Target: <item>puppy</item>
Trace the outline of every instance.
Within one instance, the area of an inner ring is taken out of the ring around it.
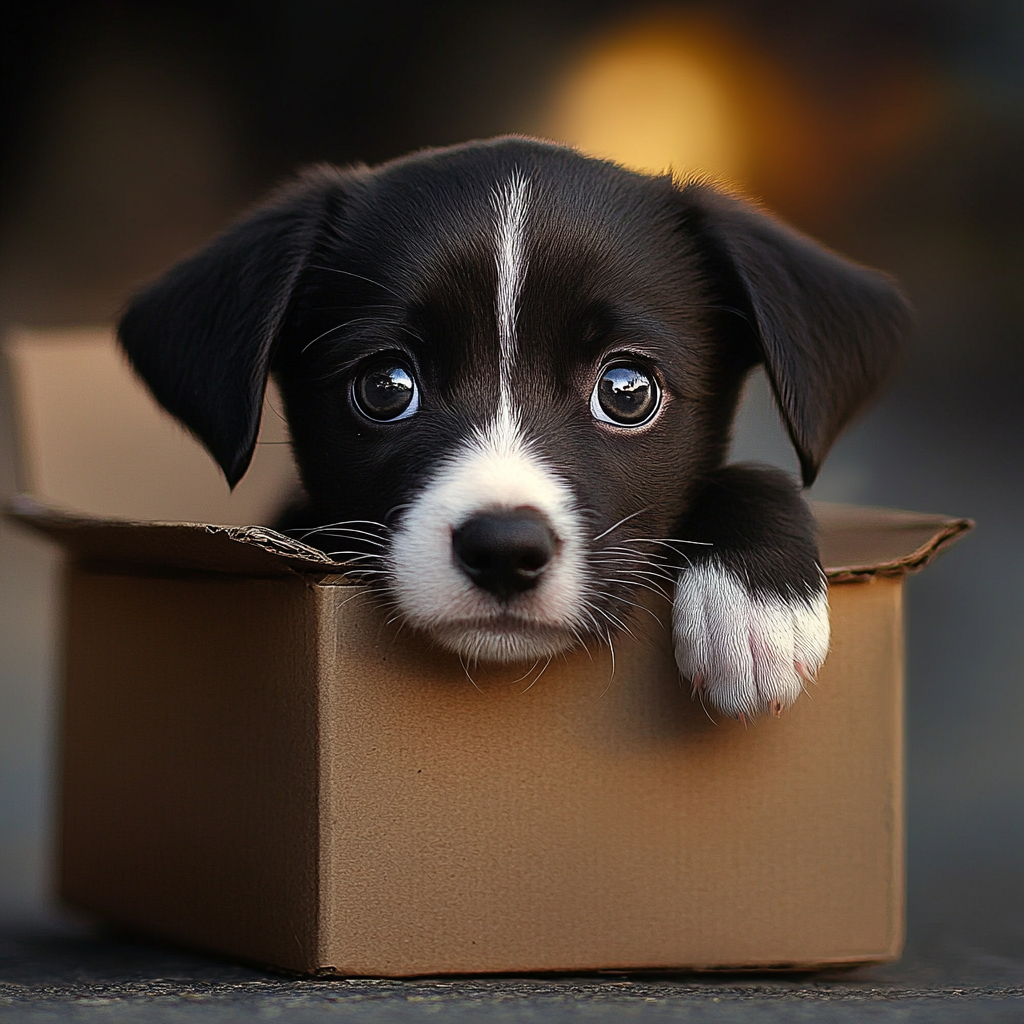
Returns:
[[[827,590],[817,553],[814,523],[794,481],[774,469],[724,465],[738,394],[751,367],[764,364],[808,486],[840,430],[888,376],[909,334],[909,308],[888,276],[851,263],[708,182],[646,176],[547,142],[505,138],[413,154],[375,168],[312,168],[133,299],[120,324],[120,343],[156,398],[204,443],[233,487],[244,475],[254,451],[268,373],[278,380],[306,493],[302,536],[346,562],[413,626],[468,661],[539,661],[581,645],[612,643],[647,589],[672,599],[674,649],[680,672],[707,704],[734,718],[783,711],[822,664],[829,646]]]

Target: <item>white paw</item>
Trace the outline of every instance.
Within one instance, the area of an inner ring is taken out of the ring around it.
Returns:
[[[712,562],[680,572],[673,607],[673,634],[675,657],[682,676],[690,681],[694,695],[732,718],[770,712],[778,715],[798,698],[805,680],[813,679],[828,653],[830,633],[826,585],[823,578],[821,591],[809,599],[794,596],[788,599],[751,597],[733,574]]]

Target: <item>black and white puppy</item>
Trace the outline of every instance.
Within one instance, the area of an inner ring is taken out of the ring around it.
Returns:
[[[889,374],[909,332],[908,306],[889,277],[847,261],[710,183],[645,176],[547,142],[507,138],[418,153],[374,168],[313,168],[135,298],[119,326],[124,350],[157,399],[204,443],[234,486],[254,453],[268,373],[278,380],[307,499],[303,536],[343,558],[413,626],[469,661],[537,661],[584,644],[611,644],[647,588],[673,595],[673,637],[679,670],[708,704],[733,717],[783,710],[824,661],[830,643],[827,599],[812,519],[795,483],[774,469],[724,465],[736,403],[748,370],[763,362],[809,485],[841,428]]]

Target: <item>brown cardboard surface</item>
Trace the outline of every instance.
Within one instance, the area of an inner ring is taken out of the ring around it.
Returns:
[[[680,688],[666,633],[655,628],[645,642],[617,641],[614,677],[607,655],[575,656],[551,667],[533,687],[516,672],[475,673],[475,688],[452,658],[382,634],[373,607],[336,588],[319,590],[327,646],[321,708],[321,963],[345,974],[779,966],[879,960],[897,956],[903,938],[902,661],[901,582],[881,579],[871,586],[833,588],[834,645],[819,684],[783,718],[750,725],[712,719]]]
[[[259,576],[291,575],[297,572],[338,572],[341,566],[318,550],[266,527],[234,527],[195,523],[164,523],[101,519],[44,505],[27,496],[18,496],[10,504],[9,515],[58,543],[77,561],[93,565],[137,571],[207,571]]]
[[[65,685],[62,719],[60,895],[123,925],[269,964],[306,970],[317,958],[317,771],[316,618],[302,579],[260,580],[227,577],[174,579],[96,574],[69,567],[66,592]]]
[[[278,397],[271,382],[252,468],[232,492],[202,446],[154,402],[115,344],[112,326],[47,330],[13,327],[4,333],[1,355],[10,367],[20,439],[19,488],[53,504],[76,508],[97,516],[147,520],[181,520],[241,525],[269,521],[298,482]]]
[[[532,687],[519,671],[475,672],[472,683],[455,660],[389,628],[362,590],[289,578],[119,576],[72,565],[68,576],[67,687],[64,714],[62,893],[71,902],[143,931],[291,970],[376,975],[623,968],[787,967],[880,960],[898,956],[903,929],[901,581],[833,587],[833,650],[817,685],[782,719],[743,725],[709,718],[680,688],[665,633],[654,622],[638,642],[618,640],[614,676],[606,653],[557,661]]]

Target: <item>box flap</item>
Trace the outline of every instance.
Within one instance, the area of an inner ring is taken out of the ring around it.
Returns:
[[[810,502],[819,530],[819,548],[822,561],[831,582],[845,582],[879,575],[890,576],[919,571],[939,553],[974,526],[973,521],[940,515],[881,508]]]
[[[207,452],[174,418],[160,408],[131,369],[115,341],[113,327],[52,330],[9,328],[1,339],[0,357],[11,372],[19,488],[54,506],[82,510],[93,516],[148,521],[184,521],[243,526],[270,520],[300,487],[274,381],[269,382],[254,460],[241,483],[232,490]]]
[[[257,526],[238,527],[193,523],[142,522],[127,520],[102,519],[45,505],[27,496],[18,496],[9,504],[8,515],[61,545],[75,560],[120,570],[197,571],[268,577],[287,575],[337,573],[341,566],[320,551],[271,529]]]
[[[220,572],[258,576],[279,576],[294,573],[324,575],[343,573],[345,566],[316,549],[264,526],[233,527],[194,523],[144,522],[97,518],[43,504],[27,496],[16,497],[7,514],[58,543],[78,560],[124,568]],[[831,582],[847,582],[879,575],[893,576],[922,569],[940,551],[974,526],[971,521],[938,515],[877,508],[811,502],[819,527],[819,544],[824,567]]]

